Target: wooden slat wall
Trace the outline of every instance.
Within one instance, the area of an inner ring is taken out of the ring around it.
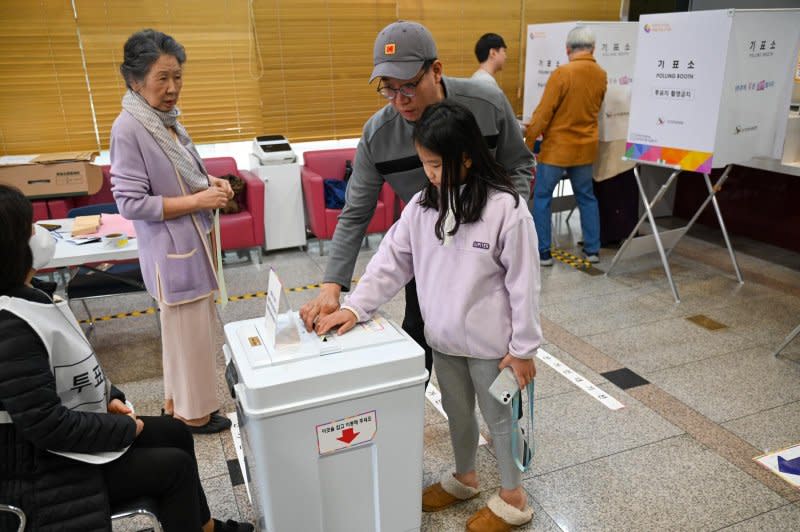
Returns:
[[[74,20],[70,0],[7,0],[0,3],[0,14],[5,30],[0,37],[0,150],[5,154],[107,148],[111,124],[119,112],[125,87],[118,70],[124,42],[136,30],[151,27],[173,35],[186,49],[188,58],[184,71],[184,88],[179,105],[184,113],[182,119],[196,142],[220,142],[248,139],[258,134],[285,134],[291,141],[359,137],[365,119],[386,103],[367,82],[372,68],[372,48],[377,31],[398,18],[422,22],[433,32],[447,76],[470,76],[478,66],[473,50],[477,38],[488,31],[501,34],[509,45],[506,66],[497,79],[515,110],[521,113],[525,34],[526,24],[567,20],[617,20],[620,0],[517,0],[488,3],[483,0],[231,0],[74,0],[78,20]],[[97,146],[86,80],[88,76],[100,140]],[[79,46],[78,31],[86,59],[85,74]]]
[[[619,20],[620,8],[621,4],[620,0],[551,0],[546,2],[539,0],[523,0],[525,4],[525,14],[526,24],[580,20],[587,21]]]
[[[0,35],[0,148],[3,154],[35,153],[80,150],[96,150],[97,146],[90,105],[71,4],[69,0],[0,1],[0,19],[4,28]]]
[[[184,65],[183,88],[178,105],[183,113],[181,119],[195,142],[221,142],[251,138],[261,131],[261,100],[257,80],[251,76],[248,4],[245,0],[192,0],[136,2],[125,0],[76,0],[79,27],[85,51],[88,72],[102,145],[107,148],[111,125],[121,109],[121,100],[126,88],[119,71],[123,56],[123,45],[131,34],[141,29],[155,28],[172,36],[186,48],[187,60]]]
[[[372,66],[372,48],[377,31],[395,19],[395,2],[387,0],[264,0],[256,3],[256,23],[265,72],[259,84],[263,101],[262,117],[264,133],[285,135],[293,140],[329,139],[359,136],[365,120],[385,103],[367,83]]]

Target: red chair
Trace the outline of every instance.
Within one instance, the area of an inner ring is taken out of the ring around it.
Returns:
[[[330,209],[326,208],[323,179],[343,179],[347,160],[355,162],[356,148],[343,148],[326,150],[310,151],[304,153],[304,165],[301,169],[302,185],[309,229],[319,240],[320,255],[323,254],[323,240],[329,240],[333,236],[341,209]],[[387,182],[382,187],[374,214],[367,228],[366,234],[383,233],[390,228],[394,220],[394,206],[395,194]]]
[[[216,157],[203,160],[209,174],[217,177],[228,174],[236,175],[247,182],[240,201],[241,210],[238,214],[221,215],[220,220],[220,228],[223,251],[242,249],[250,249],[254,262],[260,261],[261,247],[264,243],[264,183],[250,171],[237,169],[235,159],[231,157]],[[93,195],[48,200],[49,218],[66,218],[69,211],[73,208],[105,203],[114,203],[110,180],[110,165],[102,166],[103,184],[99,192]]]
[[[241,212],[235,214],[221,215],[220,220],[222,251],[250,248],[251,256],[255,262],[260,262],[261,248],[264,244],[265,233],[264,222],[264,182],[251,172],[237,168],[235,159],[231,157],[217,157],[202,159],[209,174],[218,177],[229,174],[236,175],[245,181],[246,185],[240,203]]]
[[[47,204],[46,200],[38,200],[31,202],[33,210],[33,220],[34,222],[42,220],[46,220],[50,218]]]

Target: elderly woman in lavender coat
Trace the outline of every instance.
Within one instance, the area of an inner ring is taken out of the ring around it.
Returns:
[[[213,210],[224,206],[233,193],[228,182],[208,175],[194,144],[177,118],[180,113],[176,105],[182,86],[182,66],[186,59],[184,48],[168,35],[152,30],[144,30],[131,36],[124,46],[124,61],[119,68],[128,88],[122,102],[123,109],[112,126],[110,151],[112,191],[121,214],[135,223],[142,274],[148,291],[159,303],[161,321],[165,396],[164,412],[182,420],[195,433],[219,432],[230,427],[230,421],[218,413],[214,333],[216,329],[215,292],[218,288],[215,260],[218,249],[212,238]]]

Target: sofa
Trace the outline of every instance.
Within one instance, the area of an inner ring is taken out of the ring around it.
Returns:
[[[209,174],[215,176],[230,174],[237,175],[246,182],[241,203],[241,213],[222,215],[220,219],[220,231],[223,251],[249,249],[253,252],[254,260],[261,255],[260,249],[264,243],[264,183],[250,171],[237,169],[235,159],[231,157],[216,157],[202,159]],[[97,193],[90,196],[50,199],[47,203],[50,218],[66,218],[70,209],[78,207],[103,203],[113,203],[114,199],[111,191],[110,174],[110,165],[101,166],[103,175],[103,185]]]
[[[51,218],[46,200],[35,200],[31,202],[33,211],[33,222],[44,220]]]
[[[341,210],[326,208],[323,179],[344,179],[345,165],[347,159],[355,163],[356,148],[341,148],[335,149],[309,151],[304,153],[304,164],[301,170],[302,185],[308,228],[319,241],[320,254],[323,254],[323,241],[332,239]],[[387,182],[382,187],[374,214],[367,228],[367,234],[382,233],[388,230],[394,222],[395,194]]]

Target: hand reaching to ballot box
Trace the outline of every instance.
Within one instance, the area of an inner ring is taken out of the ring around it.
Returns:
[[[341,335],[352,329],[356,324],[358,319],[354,312],[346,308],[342,308],[321,318],[317,321],[315,330],[319,336],[327,333],[332,329],[339,326],[337,334]]]
[[[299,314],[308,332],[312,331],[319,320],[337,311],[340,307],[339,302],[341,291],[341,286],[335,283],[322,283],[319,294],[312,300],[303,305],[300,309]]]

